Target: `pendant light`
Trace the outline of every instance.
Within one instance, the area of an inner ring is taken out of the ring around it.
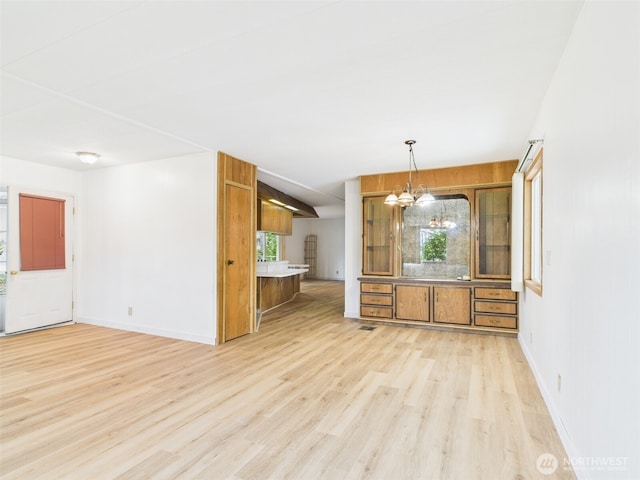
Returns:
[[[388,205],[399,205],[402,207],[407,207],[415,204],[418,205],[424,205],[434,200],[434,198],[428,191],[426,187],[421,184],[419,184],[414,190],[412,180],[412,170],[415,170],[415,177],[418,178],[418,170],[416,164],[413,149],[413,145],[417,142],[414,140],[406,140],[404,143],[409,146],[409,162],[408,179],[402,192],[398,196],[394,190],[386,197],[384,203]]]

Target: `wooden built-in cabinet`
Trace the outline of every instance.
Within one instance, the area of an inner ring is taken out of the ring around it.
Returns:
[[[501,282],[477,281],[436,280],[378,277],[359,277],[361,288],[361,300],[360,317],[365,320],[396,324],[474,331],[516,334],[518,328],[517,293],[510,290],[509,284]]]
[[[425,322],[429,321],[430,299],[430,287],[426,286],[397,284],[395,288],[396,304],[395,318],[400,319],[419,321]]]
[[[393,285],[390,283],[375,283],[361,282],[361,315],[367,317],[382,318],[393,319]]]
[[[517,293],[511,290],[507,287],[500,288],[474,287],[474,325],[481,327],[489,327],[505,329],[518,329],[518,314]]]
[[[403,244],[410,238],[403,227],[402,207],[383,204],[386,195],[404,183],[405,172],[360,176],[360,191],[363,198],[363,216],[361,297],[360,317],[370,321],[461,330],[516,334],[518,327],[518,294],[510,290],[510,262],[511,178],[518,160],[421,171],[419,176],[428,180],[430,190],[435,197],[450,198],[458,196],[469,200],[471,215],[468,223],[469,247],[469,259],[468,270],[471,281],[445,278],[397,277],[399,272],[404,272]],[[421,263],[419,258],[406,263]]]
[[[476,253],[475,278],[499,278],[506,279],[510,278],[511,239],[510,224],[511,202],[511,187],[477,189],[475,193],[476,223]]]
[[[258,198],[257,219],[257,230],[269,232],[287,236],[292,235],[292,223],[293,215],[291,211],[285,208],[264,200]]]
[[[449,285],[433,287],[434,293],[433,323],[441,323],[463,325],[471,325],[471,288],[464,286],[464,287]]]
[[[385,197],[381,196],[379,197],[367,197],[363,199],[363,274],[368,275],[393,275],[394,257],[393,241],[394,237],[393,233],[394,225],[394,213],[395,209],[384,204]]]

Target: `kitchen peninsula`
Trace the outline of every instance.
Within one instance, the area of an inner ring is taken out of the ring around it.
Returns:
[[[279,261],[275,262],[258,262],[256,270],[257,284],[257,320],[256,324],[259,329],[262,314],[268,311],[292,300],[300,290],[300,282],[301,276],[309,271],[306,265],[300,265],[290,266],[288,261]]]

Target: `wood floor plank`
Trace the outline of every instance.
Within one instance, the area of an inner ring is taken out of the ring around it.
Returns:
[[[0,339],[0,472],[2,480],[46,478],[67,479],[270,479],[518,479],[541,478],[535,463],[541,453],[551,453],[561,460],[566,455],[516,339],[510,338],[378,325],[372,330],[360,330],[360,322],[344,318],[343,282],[305,281],[295,300],[264,314],[259,332],[216,346],[212,346],[80,324]],[[561,470],[553,478],[573,479],[573,472]]]

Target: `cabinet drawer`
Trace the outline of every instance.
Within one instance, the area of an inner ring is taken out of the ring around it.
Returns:
[[[375,305],[392,306],[393,304],[393,297],[385,295],[365,294],[361,294],[361,304]]]
[[[515,329],[517,328],[517,321],[515,317],[500,316],[486,315],[475,315],[475,325],[478,326],[493,327]]]
[[[513,291],[508,289],[494,288],[476,287],[474,295],[478,299],[486,299],[509,300],[517,300],[517,293]]]
[[[484,301],[475,301],[475,312],[487,312],[492,313],[514,315],[516,314],[517,306],[515,303],[486,302]]]
[[[378,293],[391,294],[393,291],[393,285],[389,283],[361,283],[361,292],[366,293]]]
[[[381,307],[361,306],[361,316],[366,317],[389,318],[393,318],[393,312],[391,307]]]

